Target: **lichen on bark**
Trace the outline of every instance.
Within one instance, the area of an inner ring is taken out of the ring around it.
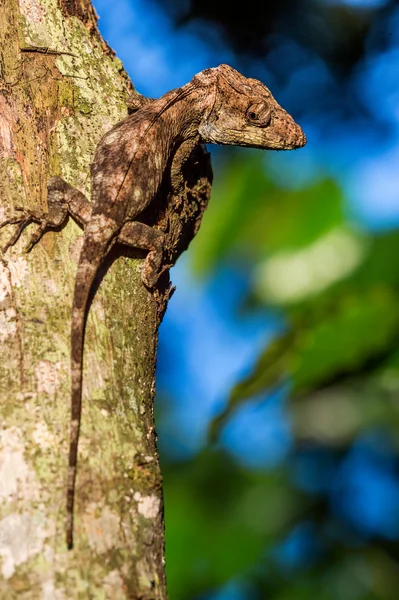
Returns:
[[[69,337],[72,295],[82,231],[71,219],[61,232],[48,232],[29,254],[23,254],[26,234],[0,260],[0,340],[3,348],[0,370],[1,449],[0,453],[0,598],[120,598],[165,599],[162,493],[153,419],[154,374],[158,324],[166,299],[160,295],[154,297],[141,285],[139,260],[117,256],[110,262],[90,309],[86,335],[82,432],[79,454],[76,508],[75,549],[67,552],[64,533],[68,438],[69,434]],[[51,175],[58,175],[90,196],[89,166],[97,142],[111,126],[126,115],[126,98],[133,88],[120,63],[99,35],[93,8],[87,0],[7,0],[0,5],[0,216],[11,215],[17,205],[46,208],[46,182]],[[0,242],[3,246],[11,233],[10,228],[0,231]]]

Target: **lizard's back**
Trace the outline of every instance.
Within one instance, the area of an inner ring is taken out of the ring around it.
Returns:
[[[91,169],[92,181],[92,197],[93,215],[102,213],[119,221],[132,220],[145,209],[155,195],[159,187],[172,150],[171,136],[168,135],[168,113],[162,110],[168,102],[167,96],[173,96],[174,90],[163,97],[144,107],[117,124],[102,138],[95,153]]]

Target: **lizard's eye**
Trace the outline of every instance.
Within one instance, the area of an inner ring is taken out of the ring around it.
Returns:
[[[261,103],[257,103],[249,106],[246,112],[246,117],[248,122],[253,125],[260,127],[265,127],[269,125],[271,118],[271,111],[268,105]]]

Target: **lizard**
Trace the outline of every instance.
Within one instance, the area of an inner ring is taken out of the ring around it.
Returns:
[[[58,176],[50,178],[47,185],[48,212],[18,208],[19,215],[1,222],[0,227],[16,223],[16,231],[4,248],[4,252],[18,240],[24,228],[30,223],[37,223],[38,227],[25,250],[30,251],[47,229],[59,229],[70,215],[85,229],[74,287],[71,326],[71,412],[68,468],[66,540],[68,549],[73,547],[74,507],[79,435],[82,405],[83,354],[86,319],[95,279],[109,251],[116,243],[147,251],[141,271],[142,282],[150,290],[154,290],[161,274],[171,266],[196,233],[210,196],[212,173],[209,157],[204,144],[236,145],[262,149],[287,150],[299,148],[306,144],[306,138],[301,128],[277,102],[267,87],[258,80],[246,77],[228,65],[202,70],[188,83],[154,100],[138,96],[137,105],[132,104],[130,114],[104,134],[96,148],[91,166],[91,203],[83,193]],[[170,227],[170,217],[177,214],[177,226]]]

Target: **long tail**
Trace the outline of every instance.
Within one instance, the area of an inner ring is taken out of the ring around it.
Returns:
[[[66,539],[68,550],[73,548],[74,505],[77,465],[78,445],[81,417],[82,397],[83,352],[86,322],[89,299],[95,278],[114,237],[114,231],[103,230],[100,235],[94,236],[89,230],[90,224],[85,233],[84,242],[79,261],[74,291],[71,334],[71,411],[69,457],[67,488],[67,506]]]

